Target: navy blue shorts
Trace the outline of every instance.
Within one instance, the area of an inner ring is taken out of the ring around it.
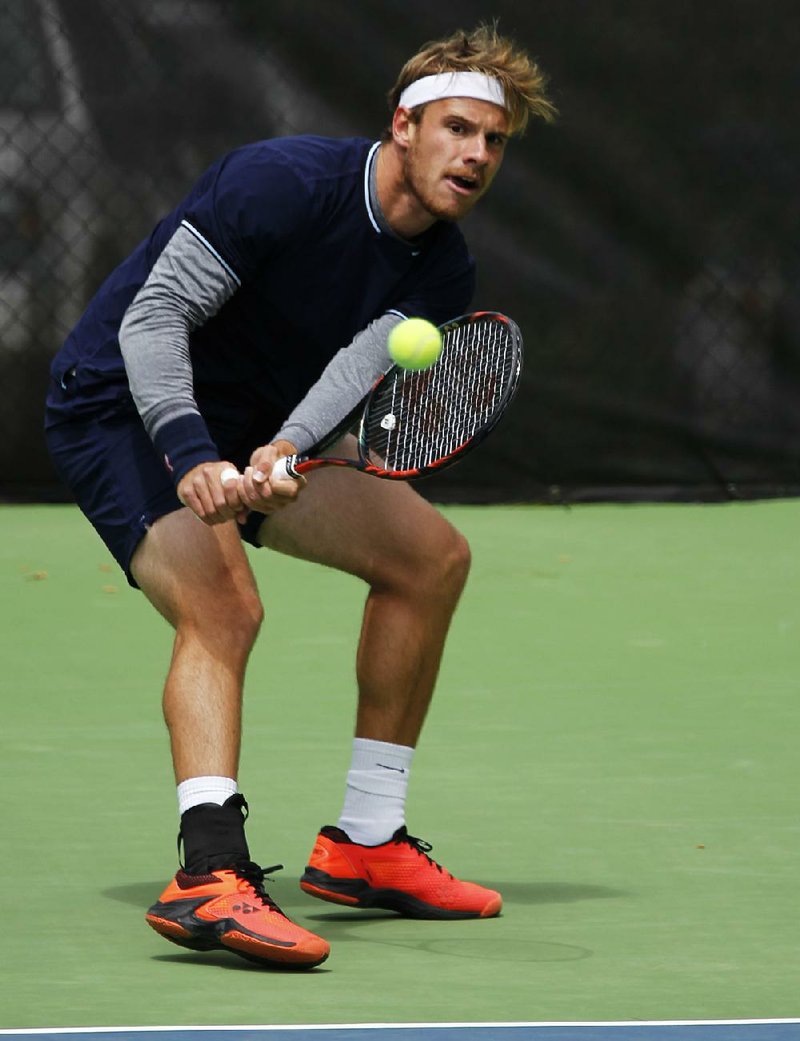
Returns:
[[[134,552],[150,526],[161,517],[182,507],[171,477],[155,449],[128,394],[122,390],[115,401],[98,402],[81,393],[71,375],[62,382],[51,380],[47,401],[45,430],[48,448],[58,474],[125,573],[130,584],[137,587],[129,569]],[[282,419],[232,393],[217,394],[202,411],[221,457],[235,464],[241,470],[248,464],[251,451],[272,439]],[[253,513],[244,525],[238,526],[242,539],[258,547],[257,534],[265,515]]]

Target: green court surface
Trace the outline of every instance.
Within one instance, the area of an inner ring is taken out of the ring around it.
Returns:
[[[353,657],[363,591],[354,579],[261,551],[253,556],[268,615],[248,677],[241,785],[250,802],[249,842],[256,860],[287,865],[270,890],[288,913],[332,941],[330,961],[309,975],[263,971],[228,954],[199,955],[170,946],[146,927],[142,915],[175,869],[176,803],[158,701],[171,643],[169,629],[125,583],[87,523],[70,506],[0,507],[4,714],[0,743],[4,853],[2,1027],[649,1020],[796,1017],[798,1013],[798,781],[800,594],[800,502],[776,502],[714,506],[449,507],[444,511],[471,539],[475,567],[454,625],[433,708],[414,765],[409,806],[409,830],[434,843],[433,855],[454,872],[501,889],[506,901],[503,917],[489,921],[421,922],[337,909],[304,896],[296,885],[319,824],[335,822],[341,804],[353,718]]]

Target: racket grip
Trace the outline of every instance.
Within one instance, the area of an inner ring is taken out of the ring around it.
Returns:
[[[297,480],[300,476],[294,465],[299,457],[295,455],[279,457],[273,466],[270,477],[279,480],[292,479]]]

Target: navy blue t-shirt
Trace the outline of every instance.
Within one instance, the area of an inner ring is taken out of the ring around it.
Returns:
[[[268,140],[249,144],[222,157],[203,174],[186,197],[103,283],[52,364],[55,379],[77,365],[84,408],[131,406],[118,335],[124,314],[182,220],[198,232],[241,285],[213,317],[190,333],[190,352],[195,386],[242,386],[284,418],[304,396],[330,359],[372,321],[391,310],[441,323],[467,310],[474,290],[474,266],[461,233],[454,225],[438,222],[412,245],[381,229],[369,201],[367,161],[373,143],[365,139],[330,139],[309,136]]]

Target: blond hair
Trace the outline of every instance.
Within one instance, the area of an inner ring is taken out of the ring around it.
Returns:
[[[551,123],[558,111],[546,95],[546,77],[533,59],[510,39],[499,34],[496,25],[482,24],[469,32],[460,29],[447,38],[424,44],[416,54],[406,62],[387,97],[392,113],[397,108],[402,91],[413,82],[425,76],[446,72],[459,71],[479,72],[497,79],[504,88],[508,108],[511,134],[522,134],[531,116]]]

